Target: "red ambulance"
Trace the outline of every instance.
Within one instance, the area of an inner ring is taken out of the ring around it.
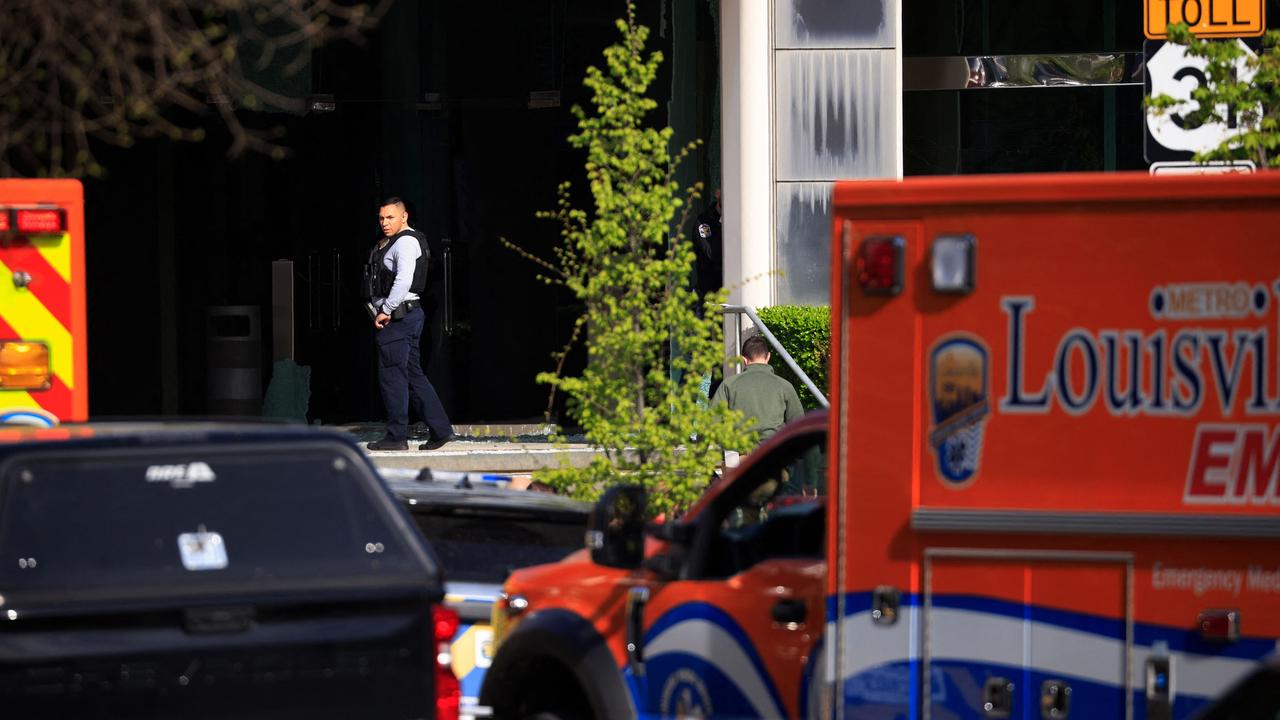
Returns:
[[[678,521],[644,527],[642,490],[615,487],[598,504],[586,552],[511,575],[495,616],[499,646],[481,696],[499,717],[1188,718],[1276,653],[1280,627],[1280,173],[1245,176],[1154,177],[1127,174],[970,177],[836,183],[833,194],[831,410],[796,421],[748,456]]]
[[[80,181],[68,179],[0,179],[0,424],[50,426],[64,421],[86,421],[88,413],[88,382],[85,308],[83,191]]]

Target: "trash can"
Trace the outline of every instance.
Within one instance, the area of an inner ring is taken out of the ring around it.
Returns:
[[[262,405],[262,356],[260,310],[258,306],[210,306],[207,315],[207,351],[208,363],[207,386],[207,412],[212,415],[260,416]]]

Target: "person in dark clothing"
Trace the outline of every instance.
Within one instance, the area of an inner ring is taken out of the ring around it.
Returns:
[[[713,201],[697,216],[692,235],[692,242],[695,254],[695,263],[693,277],[693,288],[698,297],[695,307],[696,314],[701,318],[705,310],[704,302],[707,295],[723,287],[723,255],[721,197],[721,192],[718,187],[714,192]],[[702,389],[706,397],[712,397],[718,388],[720,380],[712,374],[706,374],[702,380]]]
[[[695,289],[700,297],[723,287],[723,251],[720,190],[716,189],[714,193],[714,201],[697,217],[693,237],[693,242],[695,253]]]
[[[420,449],[429,450],[438,448],[453,438],[453,429],[435,390],[422,370],[419,345],[425,318],[419,296],[411,290],[416,272],[426,272],[419,260],[427,250],[422,235],[408,226],[408,217],[403,201],[391,197],[379,208],[379,221],[384,237],[380,239],[370,258],[384,278],[394,278],[384,293],[376,291],[369,304],[374,317],[375,337],[378,353],[378,375],[380,390],[387,415],[386,436],[381,440],[368,443],[366,448],[377,451],[408,450],[407,427],[410,401],[423,418],[432,436]]]

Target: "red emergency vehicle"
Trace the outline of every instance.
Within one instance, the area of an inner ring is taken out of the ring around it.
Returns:
[[[790,425],[751,454],[680,520],[651,527],[642,542],[641,490],[616,487],[598,504],[587,553],[511,575],[497,616],[499,645],[481,697],[501,717],[752,717],[1087,718],[1188,717],[1276,652],[1280,623],[1280,173],[1253,176],[1156,178],[1129,174],[971,177],[837,183],[834,190],[832,408]]]
[[[88,414],[88,384],[85,309],[83,192],[80,181],[67,179],[4,180],[0,180],[0,424],[52,425],[66,421],[85,421]]]

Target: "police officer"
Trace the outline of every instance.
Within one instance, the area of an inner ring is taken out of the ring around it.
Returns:
[[[379,208],[379,221],[383,235],[371,255],[365,274],[365,294],[369,297],[370,313],[374,316],[375,338],[378,351],[378,376],[381,394],[387,415],[385,438],[366,444],[369,450],[408,450],[407,427],[410,401],[425,421],[431,435],[430,440],[419,447],[423,450],[437,449],[453,438],[453,429],[435,390],[422,370],[419,345],[425,319],[419,294],[425,289],[429,257],[425,237],[408,226],[408,215],[403,200],[394,197],[386,200]]]
[[[695,253],[695,288],[700,297],[720,289],[723,285],[722,266],[723,249],[720,192],[718,188],[714,191],[714,201],[697,216],[693,242]]]

